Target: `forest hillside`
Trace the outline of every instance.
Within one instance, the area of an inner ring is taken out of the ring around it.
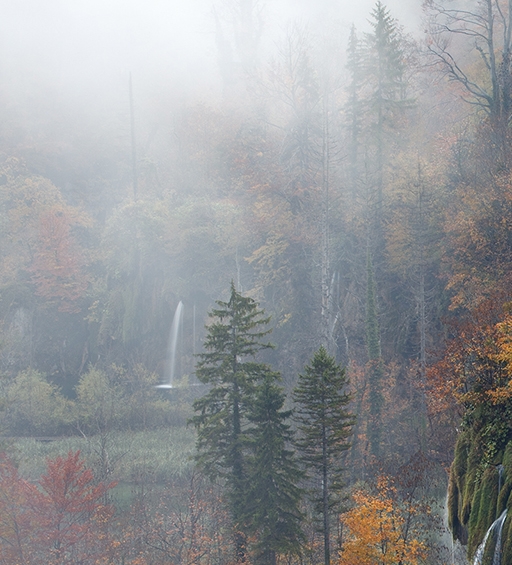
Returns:
[[[209,19],[214,67],[195,89],[146,84],[126,71],[118,98],[110,90],[89,105],[46,87],[1,61],[0,120],[0,565],[91,563],[202,565],[305,563],[367,565],[464,563],[464,555],[479,565],[512,562],[512,528],[505,512],[512,502],[512,0],[425,1],[416,17],[423,22],[421,37],[380,0],[368,12],[364,29],[341,24],[342,13],[321,24],[291,21],[269,50],[264,6],[255,0],[230,0]]]

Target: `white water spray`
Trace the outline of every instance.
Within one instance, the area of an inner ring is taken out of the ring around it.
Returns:
[[[177,345],[180,327],[181,325],[183,313],[183,303],[180,301],[177,306],[171,327],[168,345],[166,370],[165,373],[165,383],[156,386],[156,388],[165,389],[169,389],[174,388],[175,369],[177,353]]]
[[[487,531],[485,536],[482,542],[479,546],[474,556],[473,565],[482,565],[483,558],[489,537],[494,530],[497,530],[497,536],[493,560],[493,565],[501,565],[501,536],[503,527],[507,514],[507,508],[502,513],[491,525]]]

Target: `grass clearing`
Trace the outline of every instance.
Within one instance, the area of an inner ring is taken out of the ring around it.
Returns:
[[[8,451],[18,463],[21,475],[30,480],[37,480],[45,470],[47,459],[65,455],[70,451],[80,450],[83,458],[88,466],[101,476],[106,474],[108,479],[127,484],[136,482],[143,477],[150,477],[152,481],[159,483],[173,482],[187,475],[193,466],[192,456],[195,448],[195,430],[183,426],[138,432],[124,432],[114,431],[100,436],[82,437],[65,437],[46,442],[38,441],[32,438],[17,438],[11,445]]]

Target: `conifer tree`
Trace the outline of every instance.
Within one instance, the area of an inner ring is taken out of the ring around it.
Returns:
[[[397,117],[406,108],[410,106],[410,102],[406,98],[407,81],[405,79],[405,44],[396,21],[390,14],[389,10],[379,0],[372,11],[370,23],[372,31],[366,35],[365,64],[367,88],[369,92],[367,103],[370,114],[370,134],[375,144],[375,165],[376,180],[374,237],[381,238],[382,229],[385,147],[386,143],[385,134],[396,127]]]
[[[381,429],[381,416],[383,401],[382,390],[383,368],[381,352],[380,329],[377,306],[377,295],[372,258],[369,248],[367,254],[367,289],[366,312],[366,341],[368,358],[369,392],[369,407],[368,438],[371,454],[378,457],[380,453]]]
[[[197,431],[197,464],[212,478],[224,478],[234,530],[236,557],[239,562],[245,561],[246,543],[246,529],[244,509],[247,485],[247,462],[246,433],[248,424],[247,415],[255,401],[257,386],[272,373],[267,365],[256,362],[255,357],[259,351],[270,348],[271,344],[262,340],[271,331],[264,328],[269,320],[258,307],[255,301],[238,293],[232,282],[229,302],[217,301],[218,308],[211,311],[210,316],[215,321],[209,326],[204,345],[205,352],[199,355],[200,360],[196,369],[197,378],[203,383],[211,385],[209,392],[193,404],[196,414],[191,420]]]
[[[294,452],[290,448],[293,434],[287,421],[292,412],[283,410],[285,395],[283,389],[275,383],[276,375],[269,373],[259,387],[249,419],[254,426],[248,433],[249,446],[251,451],[249,462],[250,473],[248,485],[246,511],[248,519],[250,533],[256,536],[255,551],[256,563],[264,565],[276,565],[276,554],[295,554],[299,552],[303,535],[300,527],[302,516],[299,506],[302,496],[302,492],[298,485],[303,476]]]
[[[345,106],[346,120],[349,133],[348,145],[349,151],[349,173],[351,197],[355,198],[357,194],[359,169],[358,171],[359,153],[359,146],[361,143],[361,136],[363,124],[363,115],[364,111],[361,91],[364,76],[363,69],[363,51],[361,43],[358,39],[355,27],[352,25],[347,52],[347,69],[349,73],[349,83],[347,89],[348,98]]]
[[[339,505],[341,499],[340,494],[343,487],[343,455],[350,446],[348,439],[355,419],[346,409],[351,397],[346,393],[347,379],[344,368],[336,364],[335,359],[329,355],[323,346],[314,354],[310,365],[306,366],[303,374],[299,375],[298,383],[293,394],[296,405],[295,418],[297,422],[299,435],[297,443],[311,486],[309,493],[317,514],[321,516],[321,529],[324,540],[324,564],[330,565],[330,516],[333,509]]]

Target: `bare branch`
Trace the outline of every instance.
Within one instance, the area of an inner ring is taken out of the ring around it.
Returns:
[[[481,100],[485,100],[488,104],[479,103],[483,106],[487,106],[490,109],[492,105],[492,97],[477,84],[469,79],[450,53],[443,49],[438,51],[428,45],[428,50],[438,59],[445,68],[451,81],[452,80],[461,83],[471,94]]]

